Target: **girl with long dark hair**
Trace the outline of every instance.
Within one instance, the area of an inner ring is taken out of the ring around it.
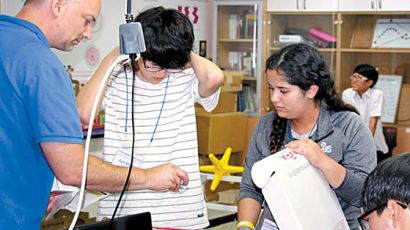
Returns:
[[[273,54],[266,60],[266,74],[271,100],[276,110],[263,116],[255,127],[249,146],[248,153],[245,160],[245,169],[241,184],[238,211],[238,220],[241,224],[237,229],[245,229],[257,222],[264,199],[260,189],[255,186],[251,178],[251,170],[254,163],[287,147],[294,152],[305,156],[311,164],[322,172],[337,196],[346,218],[351,229],[359,229],[357,218],[360,214],[360,199],[364,181],[368,174],[376,165],[376,149],[370,132],[352,107],[345,105],[337,95],[334,86],[334,82],[323,57],[316,49],[304,44],[296,44],[288,46]],[[274,218],[266,204],[256,229],[262,229],[263,225],[270,226],[275,223]]]

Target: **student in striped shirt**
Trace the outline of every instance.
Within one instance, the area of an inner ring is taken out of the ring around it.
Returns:
[[[184,190],[179,190],[180,184],[176,182],[176,189],[157,192],[146,190],[134,192],[126,192],[116,216],[120,216],[150,211],[154,229],[200,229],[209,225],[200,176],[199,169],[197,135],[194,103],[199,103],[209,112],[216,107],[219,98],[220,86],[223,80],[223,73],[214,63],[192,52],[194,37],[192,24],[185,15],[174,9],[167,9],[156,7],[144,11],[137,16],[135,21],[140,22],[143,28],[146,50],[137,61],[135,83],[133,87],[133,72],[129,63],[123,63],[114,68],[102,102],[105,111],[104,160],[114,164],[123,155],[131,155],[133,142],[132,111],[132,96],[134,96],[134,126],[135,130],[134,151],[134,166],[145,169],[164,164],[173,164],[188,173],[189,181]],[[77,97],[77,103],[82,121],[87,122],[94,99],[105,72],[119,55],[118,47],[105,57],[99,68]],[[111,196],[101,201],[98,218],[111,217],[119,196],[113,193]]]

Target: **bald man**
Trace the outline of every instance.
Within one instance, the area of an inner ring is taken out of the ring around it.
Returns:
[[[0,229],[38,229],[45,212],[54,175],[66,185],[80,186],[84,150],[83,145],[83,136],[79,117],[70,80],[61,62],[49,48],[71,51],[83,39],[91,39],[92,35],[91,29],[99,14],[101,6],[100,0],[27,0],[19,13],[14,17],[0,15],[0,109],[0,141],[1,145],[0,164]],[[185,185],[189,182],[186,172],[169,163],[145,170],[133,168],[128,190],[150,189],[156,191],[169,189],[177,192],[182,181]],[[129,168],[116,167],[90,155],[87,180],[87,189],[110,192],[121,191]]]

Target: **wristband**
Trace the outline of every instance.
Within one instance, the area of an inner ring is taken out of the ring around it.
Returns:
[[[236,230],[254,230],[249,227],[245,226],[246,227],[241,227]]]
[[[253,223],[249,221],[240,221],[237,226],[237,230],[254,230],[255,228]]]

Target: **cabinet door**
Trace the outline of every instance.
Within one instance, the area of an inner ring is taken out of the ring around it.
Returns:
[[[328,12],[337,11],[338,9],[338,0],[329,0],[325,1],[321,0],[300,0],[300,8],[304,11],[316,11],[314,12],[321,11],[330,11]]]
[[[301,3],[302,5],[303,0],[285,0],[287,1],[281,0],[267,0],[267,11],[274,12],[281,12],[286,11],[290,12],[299,11],[302,9]]]
[[[213,53],[213,59],[216,64],[225,70],[226,79],[233,79],[233,76],[241,76],[242,86],[242,91],[238,92],[237,99],[237,110],[243,112],[247,112],[247,116],[259,117],[261,109],[260,102],[262,79],[262,72],[261,68],[262,58],[262,23],[263,1],[214,1],[214,30]],[[222,88],[222,92],[229,90],[229,86]],[[234,80],[227,80],[230,82],[236,84]]]
[[[339,0],[339,11],[375,11],[376,9],[376,5],[378,0]],[[402,1],[406,1],[408,0],[404,0]]]
[[[270,12],[286,12],[309,11],[315,11],[313,12],[322,11],[337,11],[338,7],[338,0],[329,0],[325,1],[321,0],[291,0],[287,1],[281,0],[268,0],[267,3],[267,11]]]
[[[409,11],[410,9],[410,1],[408,0],[375,0],[377,4],[376,8],[377,8],[378,11]]]

